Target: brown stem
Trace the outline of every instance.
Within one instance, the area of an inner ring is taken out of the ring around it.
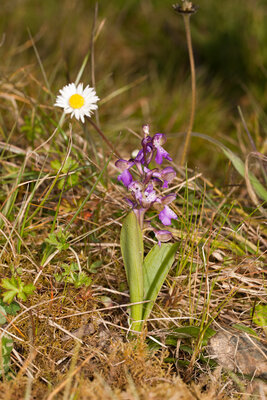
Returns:
[[[196,102],[196,80],[195,67],[193,51],[192,44],[190,26],[190,15],[188,14],[183,14],[184,23],[185,27],[187,44],[189,56],[191,73],[191,82],[192,98],[191,111],[189,123],[187,131],[182,155],[180,164],[182,167],[184,163],[187,155],[191,135],[195,116]]]
[[[121,158],[120,154],[115,149],[112,143],[109,141],[101,130],[95,123],[91,118],[87,117],[86,117],[88,121],[94,128],[105,142],[108,146],[118,158]]]
[[[96,88],[95,81],[95,63],[94,44],[96,27],[96,23],[98,15],[98,2],[96,2],[92,29],[91,36],[91,44],[90,42],[91,55],[90,59],[91,63],[91,75],[92,87]],[[95,114],[97,125],[100,126],[99,119],[98,108],[96,111],[95,109]]]

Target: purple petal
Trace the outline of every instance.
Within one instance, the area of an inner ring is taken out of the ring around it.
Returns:
[[[152,146],[148,145],[144,145],[144,146],[142,150],[140,150],[135,159],[135,161],[137,161],[144,165],[145,164],[149,164],[153,156],[153,150]]]
[[[166,180],[164,180],[162,187],[162,188],[166,189],[164,188],[168,188],[168,186],[169,182]]]
[[[152,184],[149,184],[145,190],[145,193],[150,194],[154,192],[155,194],[154,188]]]
[[[174,169],[171,167],[167,167],[165,168],[161,171],[161,175],[162,179],[163,179],[169,183],[171,183],[174,179],[176,177],[176,173]]]
[[[163,225],[168,226],[166,225],[171,225],[171,219],[176,219],[178,218],[176,214],[166,205],[163,210],[159,213],[159,218]]]
[[[144,183],[146,184],[150,181],[152,177],[155,178],[160,178],[160,173],[158,168],[156,168],[152,170],[151,170],[148,168],[144,166],[144,171],[146,175],[145,178]]]
[[[128,170],[129,169],[127,169],[123,171],[122,174],[119,175],[118,178],[119,181],[122,181],[123,185],[127,187],[131,184],[133,180],[132,176]]]
[[[141,183],[137,181],[132,181],[128,188],[130,191],[135,192],[133,193],[140,192],[143,188],[143,187],[142,183]]]
[[[143,149],[141,149],[138,153],[136,157],[135,156],[135,161],[143,162],[142,161],[144,156]]]
[[[168,195],[161,198],[161,203],[164,205],[170,204],[172,202],[176,199],[176,194],[172,193],[170,194],[168,194]]]
[[[158,146],[162,146],[164,143],[165,145],[165,143],[167,139],[166,140],[166,136],[167,135],[158,133],[153,136],[152,141],[153,145],[157,148]]]
[[[121,159],[120,159],[115,162],[115,165],[119,170],[124,171],[127,169],[131,168],[134,164],[134,162],[133,161],[129,161]]]
[[[166,230],[158,230],[160,231],[155,231],[155,235],[158,241],[159,246],[161,246],[161,242],[167,242],[172,239],[172,235],[171,232],[170,232]]]
[[[153,157],[153,148],[152,139],[150,136],[146,136],[141,142],[143,149],[143,157],[140,161],[144,164],[148,165],[151,161]]]
[[[158,164],[162,164],[163,158],[168,159],[166,160],[172,161],[172,159],[169,155],[169,153],[160,146],[157,147],[157,151],[156,155],[155,160]]]
[[[128,204],[131,208],[133,208],[135,204],[134,203],[133,201],[128,198],[124,198],[124,199]]]
[[[157,199],[157,195],[152,184],[149,184],[145,190],[144,189],[144,193],[142,197],[142,203],[143,207],[149,208],[151,204],[155,202]]]
[[[142,201],[142,191],[143,187],[142,183],[136,181],[132,181],[129,185],[128,188],[134,195],[137,201]]]
[[[143,148],[149,145],[150,145],[150,147],[154,146],[152,144],[152,138],[149,136],[147,136],[143,138],[141,142],[141,143],[143,147]]]

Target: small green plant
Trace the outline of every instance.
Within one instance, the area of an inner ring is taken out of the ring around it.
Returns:
[[[164,158],[170,161],[173,160],[162,146],[166,141],[166,135],[158,133],[150,138],[148,125],[143,125],[144,138],[141,143],[142,148],[134,159],[126,160],[118,159],[115,165],[123,172],[117,177],[127,188],[130,194],[127,202],[133,208],[125,219],[122,225],[120,241],[123,260],[130,292],[130,301],[135,304],[131,306],[130,316],[131,320],[131,328],[136,331],[141,331],[144,323],[148,318],[161,288],[174,261],[178,246],[178,243],[163,243],[172,239],[172,233],[168,230],[159,230],[153,227],[151,221],[144,220],[146,211],[155,211],[164,226],[170,226],[173,219],[178,219],[177,215],[169,206],[177,196],[174,192],[164,196],[164,191],[175,178],[176,173],[172,167],[149,169],[150,164],[155,161],[158,166],[162,164]],[[144,258],[144,243],[143,233],[144,229],[154,232],[158,242]]]
[[[0,298],[0,325],[5,324],[7,321],[6,315],[12,315],[12,316],[16,315],[17,311],[21,310],[20,309],[20,307],[18,303],[14,302],[14,301],[9,304],[5,303],[2,298],[1,300]]]
[[[65,182],[66,182],[64,187],[69,188],[76,185],[78,182],[79,176],[77,172],[73,173],[78,167],[79,166],[77,162],[70,157],[68,157],[64,164],[62,169],[61,172],[63,174],[68,174],[66,181],[63,179],[59,180],[58,184],[57,185],[60,190],[63,189],[64,183]],[[60,161],[56,159],[51,162],[51,167],[57,172],[61,169],[63,160]]]
[[[32,143],[34,143],[35,138],[41,137],[41,135],[43,131],[41,124],[41,121],[35,117],[36,118],[33,118],[29,116],[25,116],[24,121],[24,125],[22,125],[21,130],[23,132],[26,134],[26,138]]]
[[[254,323],[259,326],[266,330],[267,330],[267,305],[265,304],[259,304],[255,306],[254,311],[252,308],[251,312],[253,320]]]
[[[0,378],[3,374],[7,374],[10,368],[10,357],[13,347],[13,340],[7,335],[2,335],[0,353]],[[0,325],[6,324],[7,320],[7,316],[10,315],[14,316],[20,309],[20,308],[19,304],[13,301],[9,304],[5,303],[2,298],[1,300],[0,298]]]
[[[13,345],[14,346],[12,338],[7,335],[3,335],[1,340],[0,359],[0,378],[4,373],[4,375],[8,373],[10,368],[10,361],[11,353],[13,349]]]
[[[68,249],[70,245],[69,244],[67,241],[69,237],[69,233],[66,232],[66,233],[61,230],[58,230],[60,231],[50,233],[48,236],[49,237],[45,239],[45,242],[52,247],[56,248],[59,252],[63,251]]]
[[[70,265],[67,264],[63,264],[62,267],[64,271],[60,273],[54,275],[56,280],[56,281],[61,282],[73,284],[76,288],[78,288],[82,286],[88,286],[92,283],[92,279],[84,273],[79,271],[79,267],[78,267],[77,263],[71,263]]]
[[[34,292],[35,288],[35,286],[31,283],[30,283],[26,285],[19,276],[17,277],[13,276],[10,278],[6,278],[2,279],[1,283],[1,287],[7,290],[2,294],[3,300],[5,302],[9,304],[13,301],[15,297],[23,301],[26,301],[29,295],[30,295]]]
[[[93,274],[97,273],[102,264],[102,261],[100,260],[98,260],[96,261],[91,264],[90,265],[88,269],[88,273],[89,272]]]

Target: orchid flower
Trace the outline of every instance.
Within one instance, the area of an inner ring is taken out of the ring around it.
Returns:
[[[173,193],[164,196],[160,193],[160,189],[168,188],[169,184],[174,180],[176,173],[174,169],[169,166],[162,169],[158,168],[150,169],[149,165],[154,159],[157,164],[161,165],[164,159],[171,161],[169,154],[162,146],[166,143],[166,135],[157,132],[152,138],[149,134],[149,126],[144,124],[143,129],[144,137],[141,142],[142,149],[140,150],[135,158],[127,160],[118,159],[115,164],[121,172],[117,179],[129,190],[130,198],[125,199],[137,216],[141,227],[143,227],[143,222],[146,213],[150,208],[159,212],[158,217],[162,224],[166,226],[171,225],[173,219],[177,219],[175,212],[168,206],[177,196]],[[171,232],[165,230],[157,231],[152,228],[154,232],[159,244],[163,241],[169,241],[172,237]],[[138,180],[133,179],[133,170],[135,175]]]

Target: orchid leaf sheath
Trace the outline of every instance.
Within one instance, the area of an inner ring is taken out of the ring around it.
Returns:
[[[130,292],[130,303],[143,302],[143,251],[143,239],[141,230],[135,213],[132,210],[125,219],[122,226],[120,239],[122,255],[126,272],[126,274]],[[141,331],[142,323],[143,304],[132,305],[130,314],[132,322],[133,322],[131,328],[137,331]]]

